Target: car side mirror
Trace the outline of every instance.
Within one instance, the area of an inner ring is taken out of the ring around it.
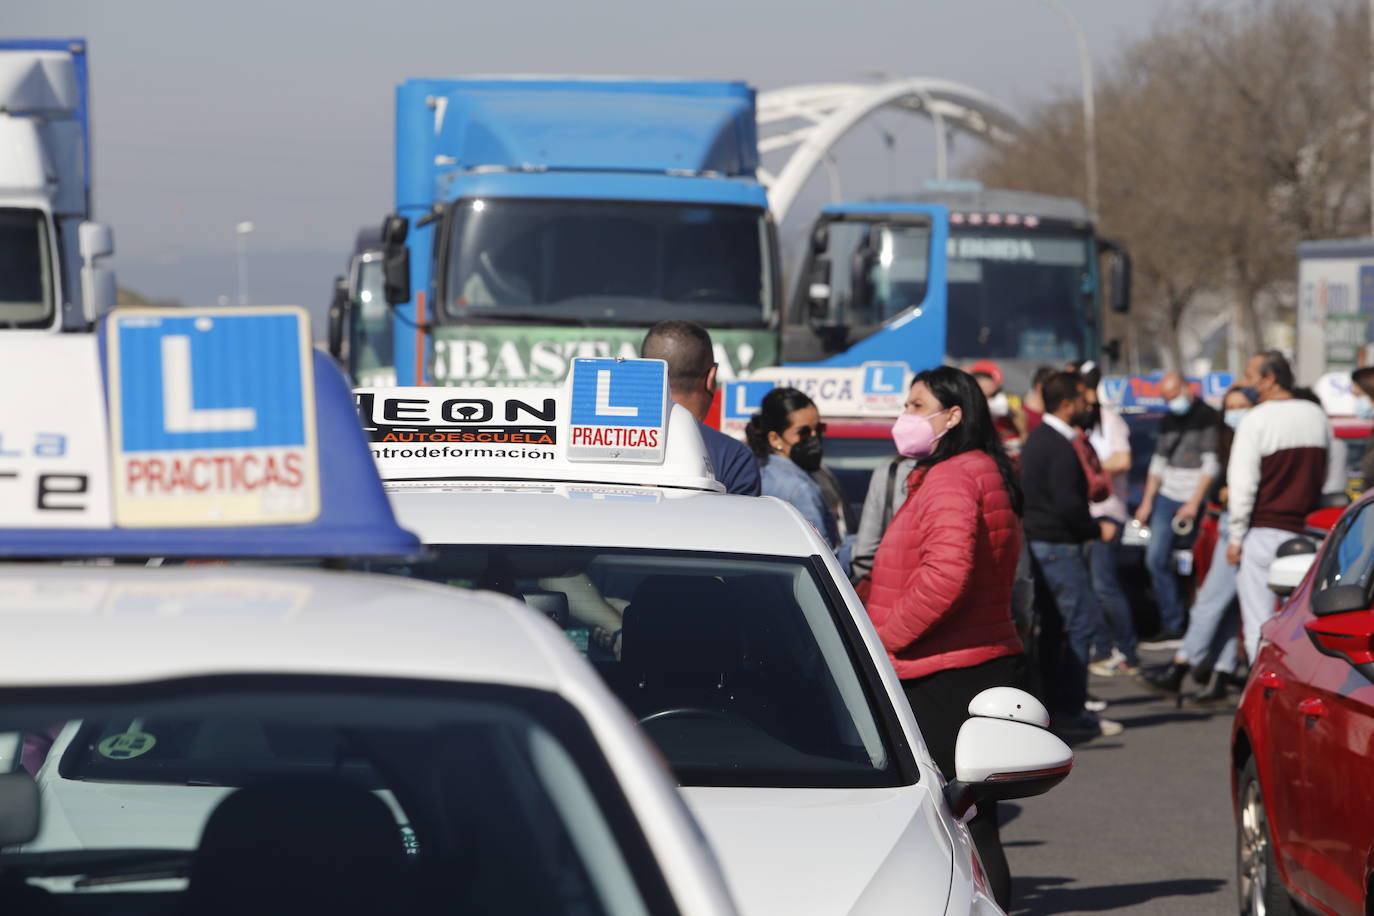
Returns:
[[[27,843],[37,836],[40,820],[40,806],[39,791],[33,778],[24,770],[0,774],[0,849]]]
[[[1306,624],[1305,629],[1317,650],[1323,654],[1344,660],[1370,681],[1374,683],[1374,612],[1360,610],[1320,617]]]
[[[961,818],[977,803],[1035,796],[1050,790],[1068,775],[1074,763],[1074,754],[1063,741],[1048,731],[1049,715],[1044,706],[1032,695],[1016,688],[994,687],[979,693],[969,705],[970,718],[961,726],[955,747],[956,778],[945,786],[945,797],[954,815]]]
[[[1288,597],[1301,583],[1315,561],[1317,545],[1306,537],[1294,537],[1284,542],[1279,546],[1275,559],[1270,565],[1266,583],[1269,589],[1282,598]]]
[[[0,732],[0,775],[20,769],[23,746],[23,732]]]
[[[405,243],[408,235],[409,222],[405,217],[393,215],[385,219],[381,231],[383,246],[383,275],[385,300],[393,306],[409,302],[411,298],[410,263],[409,250]]]
[[[823,321],[829,316],[832,291],[830,281],[831,263],[827,257],[817,257],[812,263],[808,280],[807,297],[808,317],[814,322]]]
[[[1316,617],[1324,617],[1365,610],[1371,605],[1364,585],[1331,585],[1316,591],[1311,600],[1312,611]]]

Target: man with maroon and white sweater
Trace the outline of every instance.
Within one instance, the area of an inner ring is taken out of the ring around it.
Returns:
[[[1305,531],[1305,516],[1317,505],[1325,479],[1330,432],[1327,417],[1319,405],[1293,397],[1293,372],[1287,360],[1275,350],[1253,356],[1247,366],[1245,381],[1259,391],[1259,404],[1245,415],[1235,433],[1227,474],[1229,490],[1228,562],[1239,565],[1237,584],[1247,655],[1252,662],[1257,656],[1261,626],[1275,613],[1275,598],[1266,586],[1267,573],[1281,543]]]

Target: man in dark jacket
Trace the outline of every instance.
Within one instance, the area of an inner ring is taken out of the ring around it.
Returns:
[[[724,484],[728,493],[757,496],[761,494],[761,478],[757,459],[746,445],[701,422],[710,408],[716,389],[717,366],[708,332],[696,323],[679,320],[666,320],[654,325],[646,335],[641,345],[641,357],[663,359],[667,363],[671,398],[695,416],[717,480]]]
[[[1102,613],[1093,592],[1084,546],[1101,536],[1100,527],[1090,512],[1087,479],[1072,441],[1080,434],[1074,426],[1086,424],[1089,407],[1082,378],[1075,372],[1060,372],[1049,377],[1043,384],[1044,413],[1042,423],[1029,433],[1021,453],[1021,482],[1024,495],[1023,524],[1037,572],[1054,597],[1069,645],[1058,674],[1057,696],[1050,697],[1061,730],[1109,735],[1121,732],[1121,723],[1099,718],[1084,710],[1091,643],[1101,623]]]

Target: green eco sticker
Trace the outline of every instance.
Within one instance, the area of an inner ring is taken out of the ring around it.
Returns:
[[[102,756],[112,760],[126,760],[139,757],[149,752],[156,744],[156,737],[143,731],[130,731],[105,738],[98,744],[97,749]]]

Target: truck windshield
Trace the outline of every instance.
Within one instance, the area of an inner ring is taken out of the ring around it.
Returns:
[[[385,299],[382,256],[377,253],[368,253],[355,258],[353,266],[352,292],[357,308],[357,319],[353,326],[355,336],[352,345],[355,363],[354,370],[361,384],[394,385],[394,333],[392,316]]]
[[[47,327],[52,321],[54,307],[51,256],[47,222],[42,212],[31,209],[0,209],[0,328],[20,328]]]
[[[1011,232],[972,228],[952,231],[949,239],[947,356],[956,359],[999,358],[1054,363],[1081,360],[1089,351],[1091,320],[1088,304],[1092,302],[1087,237],[1070,233],[1038,232]]]
[[[667,318],[688,319],[713,326],[762,325],[772,293],[767,224],[763,213],[750,207],[613,201],[476,199],[457,202],[450,211],[443,297],[445,317],[452,321],[483,319],[498,321],[648,325]]]

